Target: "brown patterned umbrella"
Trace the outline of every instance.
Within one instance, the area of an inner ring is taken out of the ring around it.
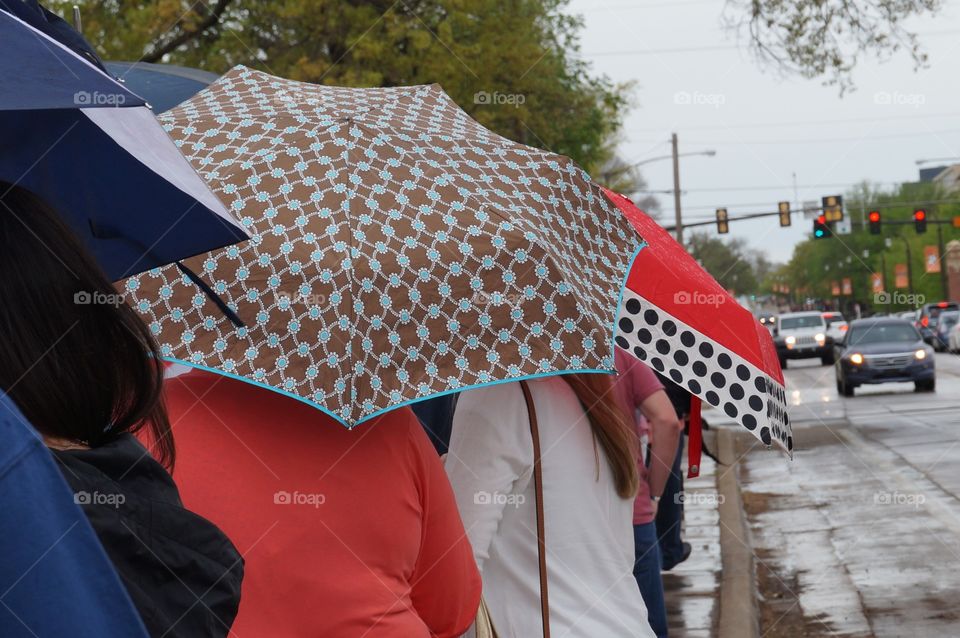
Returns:
[[[150,325],[166,358],[229,375],[294,396],[352,426],[385,410],[426,397],[485,384],[570,371],[612,371],[613,328],[626,271],[642,240],[598,187],[570,159],[512,142],[481,127],[436,86],[364,89],[317,86],[285,80],[238,66],[198,95],[160,118],[173,139],[250,233],[251,241],[187,260],[246,325],[238,328],[175,266],[152,270],[124,282],[129,300]]]

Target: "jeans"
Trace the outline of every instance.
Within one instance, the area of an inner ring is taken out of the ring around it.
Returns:
[[[664,565],[671,566],[683,559],[683,547],[681,533],[683,514],[683,507],[681,495],[683,491],[682,459],[684,448],[684,437],[681,436],[672,468],[659,504],[655,521],[659,540],[661,559]]]
[[[661,576],[661,565],[656,526],[654,522],[634,526],[635,548],[635,562],[633,572],[639,586],[648,614],[648,621],[652,629],[659,638],[665,638],[667,634],[667,624],[663,584]]]

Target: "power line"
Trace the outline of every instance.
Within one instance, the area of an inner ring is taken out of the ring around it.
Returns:
[[[771,122],[754,122],[747,124],[683,126],[683,131],[700,130],[720,130],[749,129],[773,127],[800,126],[827,124],[844,124],[870,122],[879,122],[948,117],[953,118],[960,117],[960,111],[938,113],[907,115],[872,117],[843,118],[816,120],[802,120]],[[662,133],[665,129],[660,128],[645,127],[627,129],[627,132],[633,131],[637,132],[641,131]]]
[[[684,47],[653,49],[644,49],[611,51],[595,52],[582,54],[586,57],[633,56],[636,55],[652,55],[682,53],[716,50],[741,50],[745,47],[738,45],[710,45],[699,47]],[[914,35],[924,37],[934,37],[948,35],[954,35],[960,31],[956,29],[925,32],[919,32]]]
[[[814,143],[818,144],[831,143],[861,142],[876,139],[889,139],[913,137],[919,137],[925,135],[939,135],[960,133],[960,129],[945,129],[933,131],[919,131],[903,133],[883,134],[879,135],[873,134],[856,137],[843,137],[809,138],[786,140],[710,140],[690,142],[705,145],[720,145],[724,144],[739,145],[781,145]]]
[[[683,189],[683,193],[700,192],[728,192],[751,191],[764,191],[783,190],[792,191],[793,184],[784,184],[782,185],[760,186],[744,186]],[[847,188],[860,185],[863,181],[849,183],[817,184],[797,185],[797,188],[804,189],[841,188]],[[870,180],[868,184],[885,185],[897,185],[905,183],[907,180],[891,181],[876,181]],[[661,192],[667,189],[642,189],[635,192],[646,193],[654,193]]]

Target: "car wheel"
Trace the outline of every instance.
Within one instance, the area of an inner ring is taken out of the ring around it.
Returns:
[[[832,365],[834,362],[834,356],[831,354],[821,355],[821,365]]]
[[[854,397],[854,386],[844,382],[842,389],[842,395],[845,397]]]
[[[935,379],[929,379],[931,380],[915,381],[915,391],[920,392],[935,392]]]
[[[779,360],[780,366],[782,370],[786,370],[788,366],[787,363],[787,359],[782,357]]]

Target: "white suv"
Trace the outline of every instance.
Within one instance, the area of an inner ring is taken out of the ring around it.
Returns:
[[[829,365],[834,362],[833,339],[828,335],[827,324],[821,312],[817,311],[789,313],[779,315],[774,333],[774,340],[781,367],[785,369],[789,359],[813,358],[820,357],[822,365]]]

